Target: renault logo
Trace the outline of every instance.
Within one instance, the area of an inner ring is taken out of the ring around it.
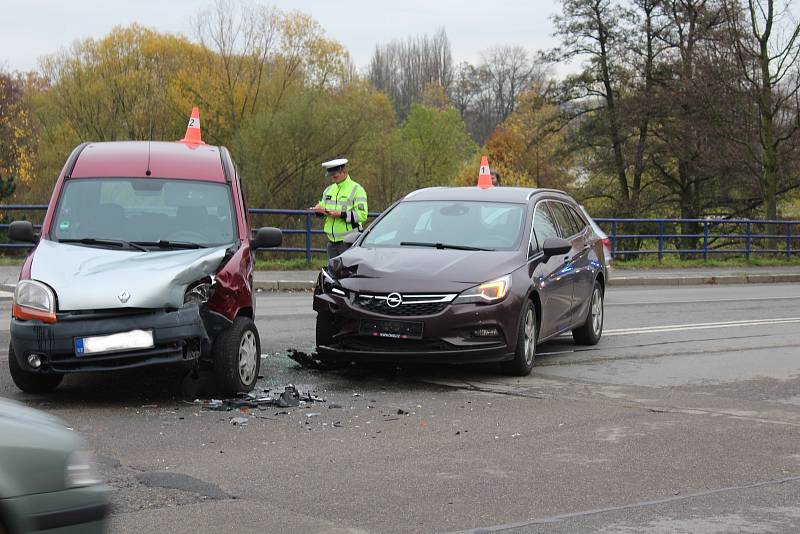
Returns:
[[[395,308],[402,304],[402,296],[398,293],[395,292],[388,295],[386,301],[387,305],[392,308]]]
[[[123,290],[120,294],[119,292],[118,299],[119,299],[121,303],[125,303],[129,300],[131,295],[130,294],[127,290]]]

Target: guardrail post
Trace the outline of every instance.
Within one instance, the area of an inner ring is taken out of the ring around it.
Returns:
[[[708,221],[706,220],[703,224],[703,232],[704,236],[703,247],[703,256],[704,260],[708,260],[708,246],[709,234]]]
[[[658,234],[658,257],[659,261],[662,261],[663,257],[664,233],[664,225],[663,221],[659,221],[658,226],[659,229]]]
[[[786,227],[786,258],[790,260],[792,248],[791,250],[792,230],[792,224],[787,222]]]
[[[617,229],[617,223],[616,221],[612,221],[612,225],[611,246],[611,254],[612,258],[614,258],[616,253],[617,247],[616,243]]]
[[[310,213],[305,213],[305,248],[306,262],[309,263],[311,262],[311,217]]]
[[[745,248],[746,259],[749,259],[751,252],[751,223],[748,221],[746,224]]]

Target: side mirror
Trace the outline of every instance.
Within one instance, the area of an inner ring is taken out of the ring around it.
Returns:
[[[10,223],[8,234],[10,239],[14,241],[26,242],[36,244],[38,240],[38,237],[34,230],[32,223],[28,221],[14,221]]]
[[[358,231],[352,231],[345,235],[343,239],[344,244],[349,248],[355,243],[362,233]]]
[[[280,229],[272,227],[263,227],[258,229],[255,236],[250,242],[251,248],[257,249],[260,248],[271,248],[280,246],[282,243],[282,233]]]
[[[546,259],[551,257],[568,253],[572,248],[571,244],[568,240],[561,238],[551,237],[546,239],[545,240],[543,246],[543,252]]]

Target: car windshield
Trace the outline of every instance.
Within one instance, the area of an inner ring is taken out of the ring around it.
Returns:
[[[101,178],[72,179],[65,182],[50,233],[50,239],[65,242],[81,242],[97,245],[126,245],[142,248],[136,244],[165,248],[185,246],[200,247],[231,243],[235,237],[230,189],[228,185],[188,180]]]
[[[450,248],[472,250],[516,250],[522,237],[525,209],[525,205],[499,202],[457,201],[406,201],[400,203],[372,226],[361,246],[370,247],[389,247],[412,246],[445,249]]]

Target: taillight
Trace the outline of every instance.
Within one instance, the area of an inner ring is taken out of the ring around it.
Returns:
[[[610,239],[606,238],[605,238],[601,240],[603,241],[602,242],[605,247],[609,249],[611,248],[611,243]]]

